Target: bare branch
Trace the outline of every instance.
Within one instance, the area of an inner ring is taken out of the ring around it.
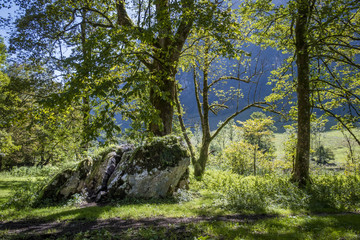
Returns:
[[[342,121],[340,117],[334,114],[334,113],[329,110],[328,110],[321,105],[320,107],[315,107],[322,110],[328,114],[329,115],[336,119],[352,136],[358,144],[359,146],[360,144],[360,138],[359,140],[356,136],[351,130],[344,122],[345,121]]]
[[[174,38],[175,40],[173,44],[172,45],[172,49],[175,49],[174,50],[171,57],[173,60],[177,62],[179,58],[182,51],[184,45],[193,25],[194,17],[192,16],[188,16],[188,12],[187,14],[188,9],[194,9],[194,0],[182,0],[181,2],[183,11],[182,18],[176,33],[175,34]]]
[[[241,113],[253,107],[262,108],[260,109],[265,109],[267,108],[261,105],[268,104],[265,102],[256,102],[258,103],[253,103],[246,106],[240,110],[237,111],[227,118],[220,126],[211,137],[211,140],[213,140],[227,124],[227,123]]]
[[[200,98],[199,94],[200,88],[196,78],[196,69],[194,65],[193,70],[193,79],[195,88],[194,89],[196,98],[197,106],[201,122],[202,122],[202,127],[204,124],[204,116],[202,110]]]
[[[234,80],[243,82],[248,83],[250,83],[250,80],[242,79],[237,77],[231,76],[223,76],[215,80],[211,83],[209,84],[208,88],[210,88],[217,83],[225,80]]]

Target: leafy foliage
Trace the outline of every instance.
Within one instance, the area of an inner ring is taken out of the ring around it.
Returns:
[[[219,194],[221,200],[217,202],[218,206],[234,208],[241,212],[270,212],[280,208],[296,211],[332,211],[340,210],[340,211],[357,209],[359,205],[360,190],[358,185],[359,177],[336,175],[333,176],[329,175],[312,176],[313,184],[305,189],[299,189],[296,184],[291,183],[288,176],[277,176],[273,174],[260,176],[245,176],[217,170],[209,170],[204,176],[204,180],[199,187],[211,190]]]
[[[231,167],[234,171],[240,174],[248,174],[251,167],[255,176],[257,167],[256,164],[258,161],[260,168],[260,172],[264,173],[272,170],[270,161],[272,161],[274,157],[274,148],[271,139],[274,127],[274,122],[271,117],[266,117],[266,115],[260,112],[255,112],[251,115],[251,119],[244,122],[239,122],[243,126],[234,126],[238,131],[242,133],[242,140],[238,142],[233,142],[225,149],[225,155],[228,160]]]
[[[60,83],[45,80],[50,74],[43,69],[44,76],[39,75],[39,69],[35,66],[19,66],[15,65],[8,68],[9,82],[6,86],[0,89],[3,97],[1,103],[5,106],[1,120],[1,126],[11,138],[12,150],[7,153],[3,158],[3,167],[10,167],[16,165],[32,165],[37,164],[42,165],[63,160],[72,160],[79,151],[79,146],[78,142],[79,134],[79,116],[74,103],[72,111],[50,108],[46,105],[46,101],[50,94],[57,94],[61,89]]]

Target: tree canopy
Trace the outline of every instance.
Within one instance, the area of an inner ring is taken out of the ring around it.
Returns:
[[[228,1],[170,0],[109,1],[67,0],[13,0],[5,4],[16,4],[19,8],[11,34],[8,59],[4,44],[0,42],[0,82],[2,118],[0,131],[3,139],[2,151],[15,151],[16,147],[31,145],[43,163],[57,143],[66,138],[84,151],[89,149],[91,141],[103,143],[117,142],[122,130],[121,124],[130,125],[132,135],[142,138],[168,135],[178,128],[174,116],[179,114],[179,124],[190,146],[190,140],[186,133],[185,107],[179,100],[191,92],[194,102],[191,107],[197,107],[202,130],[203,146],[198,157],[201,167],[194,167],[200,176],[204,172],[211,142],[230,121],[252,107],[257,107],[278,113],[296,123],[297,141],[293,180],[304,186],[309,180],[310,139],[312,117],[316,111],[337,121],[335,128],[346,129],[359,145],[360,140],[353,130],[359,123],[360,88],[359,53],[359,1],[293,0],[283,2],[263,0]],[[217,116],[219,112],[226,112],[219,127],[212,133],[209,121],[210,116]],[[279,56],[265,55],[268,48]],[[23,139],[36,139],[34,145]],[[266,92],[270,87],[272,92],[265,98]],[[265,83],[267,76],[269,88]],[[230,82],[242,83],[237,85]]]

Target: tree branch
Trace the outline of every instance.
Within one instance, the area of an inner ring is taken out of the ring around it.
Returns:
[[[117,0],[116,4],[117,14],[117,23],[121,26],[129,27],[133,27],[134,25],[134,24],[128,15],[126,10],[125,7],[125,0]]]
[[[265,102],[256,102],[258,103],[253,103],[248,105],[234,113],[225,120],[221,125],[215,132],[211,137],[211,141],[215,138],[226,125],[227,123],[241,113],[253,107],[262,108],[260,109],[265,109],[265,107],[260,105],[268,104]]]
[[[228,80],[234,80],[243,82],[248,83],[250,83],[250,80],[241,79],[237,77],[231,76],[223,76],[215,80],[211,83],[209,84],[208,88],[210,88],[217,83],[221,81]]]

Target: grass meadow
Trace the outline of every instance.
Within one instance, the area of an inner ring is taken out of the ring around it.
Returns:
[[[103,205],[90,204],[84,203],[81,196],[75,196],[69,201],[56,205],[49,204],[35,207],[31,204],[36,198],[36,193],[58,169],[21,168],[8,172],[0,172],[0,226],[10,223],[26,223],[30,225],[37,222],[48,223],[70,223],[100,221],[111,221],[115,219],[122,219],[136,222],[154,218],[155,223],[142,227],[130,227],[123,231],[116,231],[107,228],[92,230],[83,229],[60,236],[55,234],[60,229],[47,230],[46,235],[30,235],[26,233],[16,234],[9,229],[0,228],[0,239],[360,239],[360,178],[356,172],[333,171],[329,174],[319,174],[313,171],[311,187],[300,190],[289,181],[290,173],[277,173],[254,176],[250,175],[245,176],[210,166],[202,181],[196,181],[191,174],[190,189],[180,191],[173,197],[162,199],[131,199],[115,200]],[[347,148],[340,132],[332,131],[323,134],[323,144],[334,151],[336,164],[340,166],[346,164]],[[274,140],[278,155],[282,155],[281,148],[285,136],[276,133]],[[180,221],[163,226],[157,226],[155,219],[186,219],[183,223]],[[223,216],[229,216],[234,218],[227,218]]]

